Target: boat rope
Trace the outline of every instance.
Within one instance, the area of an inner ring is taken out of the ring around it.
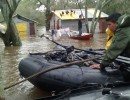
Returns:
[[[98,56],[91,58],[80,61],[75,61],[68,63],[58,65],[51,67],[51,66],[44,70],[41,70],[41,71],[34,74],[18,82],[16,82],[16,83],[6,87],[4,87],[4,90],[8,89],[17,85],[23,82],[33,78],[40,75],[45,73],[56,69],[63,68],[70,67],[70,65],[81,63],[89,61],[96,59],[98,59],[104,57],[103,55],[99,56]]]
[[[56,44],[57,45],[58,45],[64,48],[64,50],[65,48],[67,52],[67,49],[70,49],[73,51],[73,49],[78,50],[84,51],[89,53],[92,54],[103,55],[103,53],[97,53],[93,51],[80,49],[78,48],[76,48],[73,46],[70,47],[62,45],[63,44],[60,44],[53,40],[43,34],[39,36],[42,37],[40,38],[44,37],[50,41]],[[69,51],[70,51],[71,50],[69,50]]]
[[[72,52],[72,55],[75,56],[80,59],[79,60],[81,60],[81,61],[84,60],[83,58],[79,57],[76,53]],[[80,69],[83,77],[83,69],[79,66],[79,69]],[[73,60],[73,61],[75,61]],[[74,59],[74,58],[73,58]],[[85,62],[84,62],[85,63]]]
[[[102,89],[103,87],[103,85],[96,83],[87,83],[89,84],[81,85],[78,87],[76,87],[70,88],[66,90],[59,93],[58,95],[61,95],[59,96],[55,99],[53,100],[60,100],[64,98],[65,97],[67,100],[71,97],[67,96],[73,94],[73,91],[75,93],[81,90],[83,93],[82,89],[83,91],[85,88],[86,91],[85,92],[89,90],[90,91],[96,91],[98,89]],[[94,100],[96,100],[95,98]],[[67,97],[68,98],[66,98],[66,97]]]

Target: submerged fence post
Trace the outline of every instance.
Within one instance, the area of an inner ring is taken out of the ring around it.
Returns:
[[[0,100],[4,100],[4,90],[3,87],[4,89],[3,83],[2,70],[2,66],[1,57],[0,59]]]

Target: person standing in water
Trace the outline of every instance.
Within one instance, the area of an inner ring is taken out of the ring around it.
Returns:
[[[78,26],[79,36],[83,35],[82,34],[82,15],[79,15]]]

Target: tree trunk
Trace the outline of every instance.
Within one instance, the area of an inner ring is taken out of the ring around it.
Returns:
[[[87,6],[87,0],[85,0],[85,24],[87,33],[89,33],[89,28],[88,19]]]
[[[48,31],[50,28],[50,23],[49,19],[50,11],[50,0],[47,0],[47,4],[46,15],[46,30]]]
[[[5,34],[3,34],[2,38],[5,45],[6,46],[12,46],[10,45],[17,46],[21,46],[22,44],[18,34],[18,32],[14,22],[12,21],[8,23],[7,30]]]
[[[100,6],[101,1],[98,1],[97,5],[96,5],[94,14],[91,25],[90,29],[90,33],[94,34],[96,26],[95,28],[95,26],[97,22],[96,21],[96,17],[97,11],[101,5]]]
[[[95,13],[94,11],[94,16],[92,20],[90,31],[90,33],[94,34],[95,32],[96,26],[99,19],[101,15],[102,9],[113,0],[101,0],[99,1],[98,2],[96,6]],[[97,20],[96,18],[97,10],[100,10]]]

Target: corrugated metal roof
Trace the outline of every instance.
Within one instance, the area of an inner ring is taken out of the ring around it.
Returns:
[[[22,16],[18,14],[17,14],[13,16],[13,18],[17,17],[17,18],[28,22],[32,22],[37,23],[37,21],[29,19],[29,18]]]
[[[90,8],[89,10],[88,8],[88,13],[92,13],[90,14],[94,15],[95,9],[96,8]],[[108,15],[103,12],[101,12],[101,17],[100,15],[101,18],[108,17]],[[98,18],[100,10],[97,10],[96,18],[97,16]]]
[[[75,19],[79,19],[79,15],[83,14],[83,15],[85,19],[85,9],[74,9],[70,10],[57,10],[52,12],[62,20]],[[95,8],[88,8],[87,10],[87,14],[88,18],[93,18],[94,12],[95,12]],[[101,17],[99,18],[104,18],[109,16],[103,12],[101,12]],[[98,10],[96,16],[97,17],[98,17],[100,10]],[[67,12],[68,12],[68,13],[67,14]]]

